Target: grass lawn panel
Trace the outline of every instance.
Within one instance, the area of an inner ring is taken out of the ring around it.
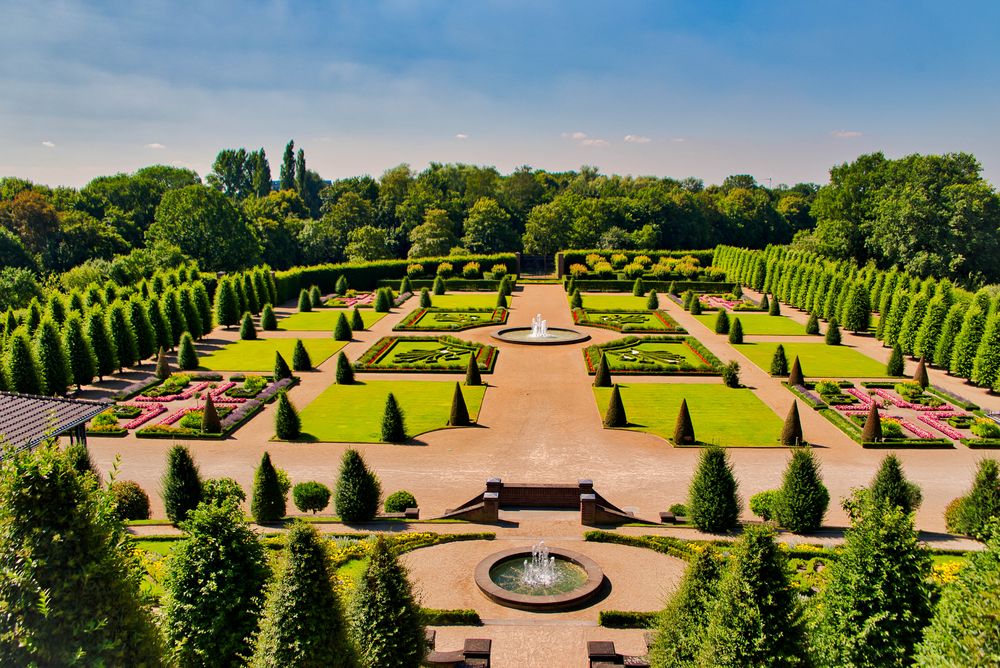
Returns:
[[[785,353],[790,365],[796,356],[799,356],[805,378],[835,378],[886,377],[886,365],[870,358],[851,347],[843,345],[831,346],[821,343],[784,343]],[[739,344],[736,349],[765,371],[769,370],[774,352],[779,343],[773,342]]]
[[[572,312],[577,325],[595,327],[628,333],[642,332],[647,333],[685,333],[684,329],[664,311],[660,310],[653,311],[645,310],[612,310],[576,309]]]
[[[331,385],[300,412],[302,424],[303,439],[324,442],[380,442],[381,418],[388,393],[393,392],[404,413],[407,434],[411,436],[447,427],[454,387],[454,382],[418,381],[370,381],[351,385]],[[487,386],[461,387],[472,420],[477,418]]]
[[[494,308],[497,304],[497,292],[490,292],[488,293],[447,293],[443,295],[435,295],[431,294],[432,307],[440,309],[458,310],[462,309],[477,308]],[[513,306],[514,299],[508,298],[508,303]],[[419,293],[415,294],[419,299]]]
[[[296,340],[291,338],[263,339],[235,342],[212,354],[202,356],[199,361],[202,369],[218,371],[246,371],[269,372],[274,371],[275,351],[280,351],[287,362],[291,365]],[[346,342],[336,341],[331,338],[303,338],[302,342],[309,354],[313,367],[317,367],[324,361],[344,347]]]
[[[583,352],[589,374],[594,374],[602,353],[606,353],[611,373],[682,375],[718,375],[721,364],[717,358],[692,336],[628,336],[611,342],[589,346]]]
[[[480,327],[505,324],[508,316],[508,309],[460,309],[447,310],[435,308],[428,309],[418,308],[410,313],[393,328],[394,331],[458,331]]]
[[[320,308],[309,312],[295,313],[278,321],[278,330],[285,331],[326,331],[332,333],[340,313],[344,313],[349,322],[353,314],[353,309],[336,309]],[[376,312],[371,309],[359,309],[362,319],[367,329],[384,317],[385,313]]]
[[[745,335],[806,335],[805,326],[784,316],[771,316],[767,314],[739,312],[729,312],[730,324],[735,318],[739,318]],[[717,313],[713,313],[695,316],[700,322],[713,331]]]
[[[726,447],[780,446],[778,441],[783,421],[749,389],[732,389],[720,384],[637,383],[618,385],[630,426],[626,429],[651,433],[668,440],[672,437],[682,398],[687,400],[697,440],[702,444],[716,443]],[[609,402],[610,388],[593,388],[598,407],[603,416]]]
[[[583,309],[612,310],[646,310],[647,296],[639,297],[631,295],[619,295],[599,293],[582,293],[583,305]]]
[[[360,371],[441,372],[446,373],[465,373],[471,355],[476,355],[482,373],[492,373],[498,352],[495,347],[460,339],[447,335],[435,336],[391,336],[381,338],[359,357],[353,366]]]

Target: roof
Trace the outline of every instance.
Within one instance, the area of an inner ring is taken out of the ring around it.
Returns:
[[[111,402],[79,400],[4,392],[0,392],[0,440],[16,451],[33,447],[49,437],[63,434],[85,423],[111,406]]]

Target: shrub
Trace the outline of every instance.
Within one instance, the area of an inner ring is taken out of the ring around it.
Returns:
[[[262,331],[273,331],[277,330],[277,322],[273,307],[270,303],[264,305],[261,316],[260,324]]]
[[[780,304],[776,296],[772,293],[771,298],[768,310],[769,315],[774,316],[780,315]]]
[[[807,335],[819,335],[820,331],[819,319],[815,313],[810,313],[809,317],[806,324],[805,329]]]
[[[381,438],[382,442],[398,443],[406,441],[407,437],[405,427],[405,420],[403,412],[391,391],[387,396],[381,422]]]
[[[200,427],[202,432],[209,434],[220,434],[222,431],[222,427],[218,412],[215,407],[211,394],[206,394],[204,408],[203,408]]]
[[[333,332],[333,338],[338,341],[351,341],[353,337],[353,333],[344,312],[339,312],[337,320]]]
[[[309,297],[310,303],[312,308],[320,308],[323,304],[323,299],[322,294],[318,286],[314,285],[309,288]]]
[[[238,322],[240,308],[239,307],[239,301],[235,287],[230,277],[224,277],[219,282],[216,289],[214,308],[214,314],[217,324],[224,326],[228,328],[234,325]]]
[[[340,275],[335,283],[335,294],[342,296],[346,294],[349,288],[348,280],[345,275]]]
[[[456,381],[448,424],[450,426],[468,426],[470,423],[470,416],[461,389],[460,384]]]
[[[371,521],[377,515],[381,493],[381,486],[375,474],[368,469],[363,459],[356,449],[347,449],[343,455],[335,494],[335,507],[337,515],[345,522],[362,522]]]
[[[779,344],[776,349],[772,357],[770,368],[770,374],[773,376],[787,376],[789,372],[787,357],[783,345]]]
[[[498,292],[496,301],[495,306],[498,308],[507,308],[508,306],[507,298],[503,289],[500,289]]]
[[[605,258],[601,254],[595,253],[590,253],[585,256],[585,262],[588,267],[593,268],[599,263],[605,261]]]
[[[888,418],[881,418],[881,427],[883,435],[883,439],[898,439],[903,437],[902,427],[897,420]]]
[[[714,324],[714,331],[718,334],[728,334],[730,329],[730,322],[728,314],[725,309],[720,309],[716,317]]]
[[[583,299],[579,289],[575,289],[571,295],[570,304],[571,308],[583,308]]]
[[[178,367],[183,370],[190,370],[197,369],[199,364],[192,337],[190,333],[184,332],[181,337],[178,349]]]
[[[186,520],[188,515],[201,501],[202,487],[199,472],[186,446],[178,444],[172,447],[168,453],[166,470],[161,484],[163,502],[167,516],[174,525]]]
[[[781,501],[777,508],[779,520],[782,526],[796,533],[808,533],[820,528],[829,503],[829,492],[820,478],[819,466],[809,448],[798,448],[793,451],[791,459],[785,472],[780,494]]]
[[[373,307],[375,312],[386,313],[390,312],[392,307],[392,296],[391,291],[385,288],[382,288],[375,291],[375,295]]]
[[[424,275],[425,270],[423,265],[418,263],[413,263],[406,266],[406,278],[418,278]]]
[[[431,297],[427,288],[424,287],[420,289],[419,306],[423,308],[428,308],[432,307],[432,302]]]
[[[628,420],[617,383],[613,388],[609,400],[609,404],[604,419],[604,426],[607,428],[618,428],[627,426]]]
[[[730,344],[738,345],[743,343],[743,330],[740,319],[738,317],[734,319],[730,329],[728,339]]]
[[[670,506],[668,510],[671,513],[675,515],[675,517],[688,517],[688,510],[686,504],[680,503],[675,503]]]
[[[354,371],[344,352],[340,351],[337,357],[335,375],[335,380],[337,384],[354,384]]]
[[[980,461],[974,482],[969,494],[961,499],[951,525],[957,532],[968,535],[983,542],[989,541],[998,527],[996,519],[1000,517],[1000,467],[995,459],[986,458]]]
[[[1000,438],[1000,426],[990,418],[976,418],[973,422],[970,428],[973,434],[981,438],[987,439],[996,438]]]
[[[793,402],[786,417],[781,434],[780,439],[781,444],[785,446],[799,446],[803,441],[803,432],[797,405],[797,400]]]
[[[251,513],[255,521],[259,524],[269,523],[279,521],[286,513],[286,499],[276,471],[271,461],[269,453],[265,451],[255,474],[251,503]]]
[[[413,292],[411,281],[409,276],[404,276],[400,282],[399,291],[398,289],[399,294],[404,294],[409,292]]]
[[[727,387],[734,388],[740,388],[740,364],[734,360],[727,363],[722,367],[721,373],[723,382]]]
[[[479,386],[483,384],[479,367],[476,359],[476,355],[470,355],[469,362],[467,367],[465,380],[464,384],[467,386]]]
[[[223,477],[224,478],[209,479],[204,481],[202,488],[202,493],[201,502],[220,506],[226,503],[241,504],[246,500],[246,494],[240,486],[233,478]]]
[[[905,478],[900,461],[896,455],[890,453],[883,460],[868,489],[872,500],[882,503],[890,507],[899,507],[906,514],[916,511],[922,503],[922,496],[919,486]]]
[[[433,294],[438,295],[443,295],[446,291],[446,287],[444,279],[439,275],[435,277],[433,284]]]
[[[296,371],[306,371],[312,369],[312,365],[310,357],[302,341],[297,339],[293,352],[292,368]]]
[[[766,311],[770,309],[770,302],[766,293],[763,293],[761,299],[759,303],[759,308]]]
[[[655,310],[659,308],[659,301],[658,296],[656,290],[650,290],[646,303],[646,308],[650,310]]]
[[[781,495],[780,490],[767,490],[751,496],[749,503],[750,508],[753,513],[765,521],[777,521],[778,517],[778,511],[781,501]]]
[[[882,422],[880,418],[876,404],[872,403],[869,408],[869,412],[862,430],[862,435],[861,437],[863,442],[877,442],[883,439],[884,435],[882,429]]]
[[[246,312],[242,319],[240,329],[240,340],[257,340],[257,332],[250,312]]]
[[[350,328],[354,331],[363,331],[365,327],[364,321],[360,311],[356,305],[352,310]]]
[[[312,311],[312,301],[308,291],[303,288],[300,292],[298,302],[298,312],[308,312]]]
[[[702,304],[700,299],[697,295],[693,295],[690,303],[689,310],[692,315],[698,315],[702,314]]]
[[[636,279],[640,279],[645,270],[641,264],[631,263],[623,267],[622,271],[626,279],[631,280]]]
[[[387,497],[384,504],[384,511],[387,513],[401,513],[409,508],[417,508],[417,502],[414,496],[410,492],[403,490],[395,492]]]
[[[313,514],[326,508],[330,501],[331,493],[330,489],[321,483],[314,481],[300,483],[295,485],[292,491],[293,501],[297,509],[301,512],[312,512]]]
[[[277,406],[275,412],[275,430],[277,438],[283,440],[293,440],[297,438],[301,435],[301,423],[300,418],[294,406],[289,399],[286,391],[282,390],[278,395]]]
[[[569,269],[569,273],[571,277],[576,278],[581,278],[586,277],[589,271],[586,265],[577,263],[570,265]]]
[[[673,438],[675,445],[692,445],[696,443],[695,433],[686,398],[684,398],[680,407],[674,429]]]
[[[613,253],[610,258],[611,264],[615,269],[619,269],[624,266],[628,259],[626,255],[621,253]]]
[[[454,268],[452,264],[448,262],[441,262],[438,266],[436,270],[436,275],[444,279],[450,278],[453,274]]]
[[[161,380],[164,380],[170,377],[172,372],[163,347],[160,347],[158,353],[155,373],[155,377]]]
[[[493,278],[498,280],[502,279],[508,275],[508,270],[505,264],[494,264],[490,270],[491,275],[492,273]]]
[[[789,376],[788,384],[793,386],[798,385],[804,385],[805,381],[804,375],[802,371],[800,362],[798,356],[795,356]]]
[[[716,601],[719,581],[724,569],[723,561],[711,547],[697,553],[687,568],[683,579],[660,616],[654,641],[650,649],[651,664],[657,666],[694,666],[708,627],[706,619]]]
[[[915,370],[913,381],[919,385],[923,389],[929,386],[930,384],[924,358],[921,357]]]
[[[115,480],[110,484],[109,489],[114,499],[117,514],[123,520],[145,520],[150,518],[150,503],[148,495],[134,480]]]
[[[825,343],[828,345],[841,345],[841,335],[839,326],[836,318],[830,318],[825,336]]]
[[[740,509],[740,502],[737,495],[738,487],[726,451],[714,444],[703,451],[690,488],[688,505],[692,522],[700,530],[711,533],[727,532],[737,528]]]
[[[420,608],[420,622],[426,626],[480,626],[482,623],[479,613],[471,609],[443,609]]]
[[[276,351],[275,356],[275,363],[273,373],[273,377],[275,381],[278,381],[286,378],[290,378],[292,374],[290,368],[280,352]]]
[[[602,352],[601,357],[595,372],[593,384],[594,387],[610,387],[613,385],[606,354]]]
[[[595,264],[593,269],[598,279],[608,279],[613,278],[615,273],[612,264],[605,262],[599,262]]]
[[[462,276],[466,279],[474,280],[481,278],[481,268],[478,262],[473,261],[465,264],[462,269]]]
[[[887,375],[893,377],[902,377],[904,374],[904,358],[902,350],[898,342],[893,348],[887,366]]]

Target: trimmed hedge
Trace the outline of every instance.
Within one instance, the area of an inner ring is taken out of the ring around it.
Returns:
[[[735,284],[731,282],[659,280],[647,279],[643,278],[643,284],[646,289],[654,289],[661,294],[667,294],[671,285],[680,293],[690,290],[701,293],[730,293]],[[631,292],[635,281],[579,278],[574,281],[575,287],[584,292]]]
[[[650,629],[655,628],[658,617],[658,612],[610,610],[604,610],[599,612],[599,625],[608,628],[635,629]]]
[[[470,609],[443,609],[421,608],[420,613],[421,623],[425,626],[478,626],[483,623],[477,611]]]
[[[689,250],[616,250],[612,251],[595,249],[569,249],[558,252],[555,258],[557,268],[561,269],[560,274],[568,273],[568,267],[574,264],[586,264],[586,257],[591,254],[598,254],[609,258],[611,254],[621,254],[627,257],[626,263],[631,263],[635,257],[643,255],[648,257],[655,263],[662,257],[674,258],[679,259],[689,255],[698,260],[702,268],[707,268],[713,264],[715,249]]]
[[[457,276],[444,280],[446,291],[469,292],[495,292],[499,290],[501,280],[483,279],[464,279]],[[435,279],[410,279],[411,290],[416,292],[425,287],[432,291]],[[399,279],[380,279],[377,287],[389,287],[394,289],[399,287]]]

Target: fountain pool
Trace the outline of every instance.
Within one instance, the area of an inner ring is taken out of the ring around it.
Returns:
[[[477,566],[475,576],[477,584],[482,592],[492,600],[504,606],[537,611],[556,611],[579,606],[593,598],[598,592],[604,580],[603,572],[594,561],[580,554],[559,548],[551,548],[540,542],[531,548],[518,548],[497,553],[486,558]]]
[[[589,340],[590,336],[574,330],[548,327],[547,320],[546,321],[539,312],[532,320],[530,327],[514,327],[502,329],[492,334],[492,338],[512,343],[535,345],[553,345],[573,343]]]

